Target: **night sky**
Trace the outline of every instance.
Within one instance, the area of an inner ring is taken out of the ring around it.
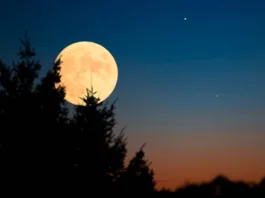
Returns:
[[[112,101],[118,97],[117,109],[118,131],[125,125],[128,138],[129,157],[146,142],[146,154],[155,171],[158,187],[162,186],[173,188],[188,181],[197,182],[210,179],[219,174],[224,174],[233,179],[243,179],[249,181],[259,181],[265,174],[265,70],[265,0],[126,0],[64,1],[48,0],[42,1],[24,0],[10,0],[1,3],[0,9],[1,17],[0,58],[9,63],[14,60],[19,49],[19,37],[23,37],[25,29],[27,30],[42,65],[42,75],[51,67],[54,60],[60,51],[69,44],[79,41],[91,41],[101,44],[111,52],[118,64],[119,78],[115,90],[109,99]]]

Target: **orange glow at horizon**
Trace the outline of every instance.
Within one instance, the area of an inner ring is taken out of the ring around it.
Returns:
[[[162,187],[174,190],[178,187],[183,186],[188,183],[194,183],[209,182],[218,175],[224,175],[233,181],[260,182],[265,175],[265,170],[264,145],[262,141],[265,138],[260,134],[256,136],[248,136],[247,133],[243,133],[239,136],[234,133],[221,135],[200,133],[201,135],[190,137],[188,135],[172,137],[158,137],[158,134],[154,133],[150,139],[150,135],[142,135],[142,141],[146,140],[147,145],[144,149],[147,159],[152,162],[152,167],[155,172],[156,188],[161,189]],[[129,151],[127,159],[131,159],[135,152],[140,148],[140,144],[135,145],[135,142],[139,142],[139,138],[136,134],[129,137]]]

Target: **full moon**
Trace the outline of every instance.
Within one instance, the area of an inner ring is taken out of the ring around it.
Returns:
[[[61,85],[65,87],[66,94],[65,99],[69,102],[75,105],[85,105],[82,99],[86,96],[86,89],[92,89],[96,92],[95,97],[99,98],[101,102],[107,99],[111,94],[115,88],[118,78],[118,70],[117,65],[115,60],[109,51],[102,46],[98,44],[91,42],[86,42],[84,41],[71,44],[62,50],[57,57],[56,61],[61,57],[61,82],[54,85],[57,87]]]

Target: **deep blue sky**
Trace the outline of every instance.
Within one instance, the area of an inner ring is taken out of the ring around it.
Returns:
[[[117,107],[117,116],[120,128],[126,124],[129,141],[129,149],[131,154],[140,147],[142,143],[147,142],[146,151],[157,173],[157,179],[169,182],[160,185],[172,186],[185,180],[200,180],[209,178],[218,173],[224,173],[231,177],[255,180],[265,174],[265,170],[258,167],[265,167],[265,159],[259,159],[265,148],[260,145],[265,142],[265,126],[264,122],[265,109],[265,1],[259,0],[141,0],[50,1],[10,0],[1,3],[0,9],[1,17],[0,57],[9,62],[14,59],[19,48],[19,39],[27,29],[33,45],[43,66],[43,73],[47,71],[58,54],[65,46],[77,41],[91,41],[101,44],[110,51],[118,63],[119,75],[117,86],[110,99],[120,98]],[[211,171],[204,175],[200,175],[197,171],[186,171],[188,166],[192,170],[205,168]],[[237,173],[231,166],[235,168],[239,162],[245,164]],[[213,163],[218,152],[219,166]],[[228,151],[221,152],[223,147],[229,147]],[[227,153],[234,153],[233,157],[227,155]],[[201,163],[202,157],[205,163]]]

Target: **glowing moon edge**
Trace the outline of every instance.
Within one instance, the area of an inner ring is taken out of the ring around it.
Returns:
[[[83,41],[79,41],[71,44],[65,47],[58,55],[55,60],[56,62],[60,57],[61,63],[61,69],[60,73],[61,77],[61,82],[54,85],[58,88],[60,86],[66,87],[65,88],[66,93],[65,100],[74,105],[80,105],[84,106],[85,104],[82,100],[86,95],[86,89],[93,89],[96,93],[95,97],[100,98],[99,103],[105,101],[113,92],[117,84],[118,78],[118,67],[116,62],[114,58],[110,52],[105,48],[101,45],[93,42]]]

